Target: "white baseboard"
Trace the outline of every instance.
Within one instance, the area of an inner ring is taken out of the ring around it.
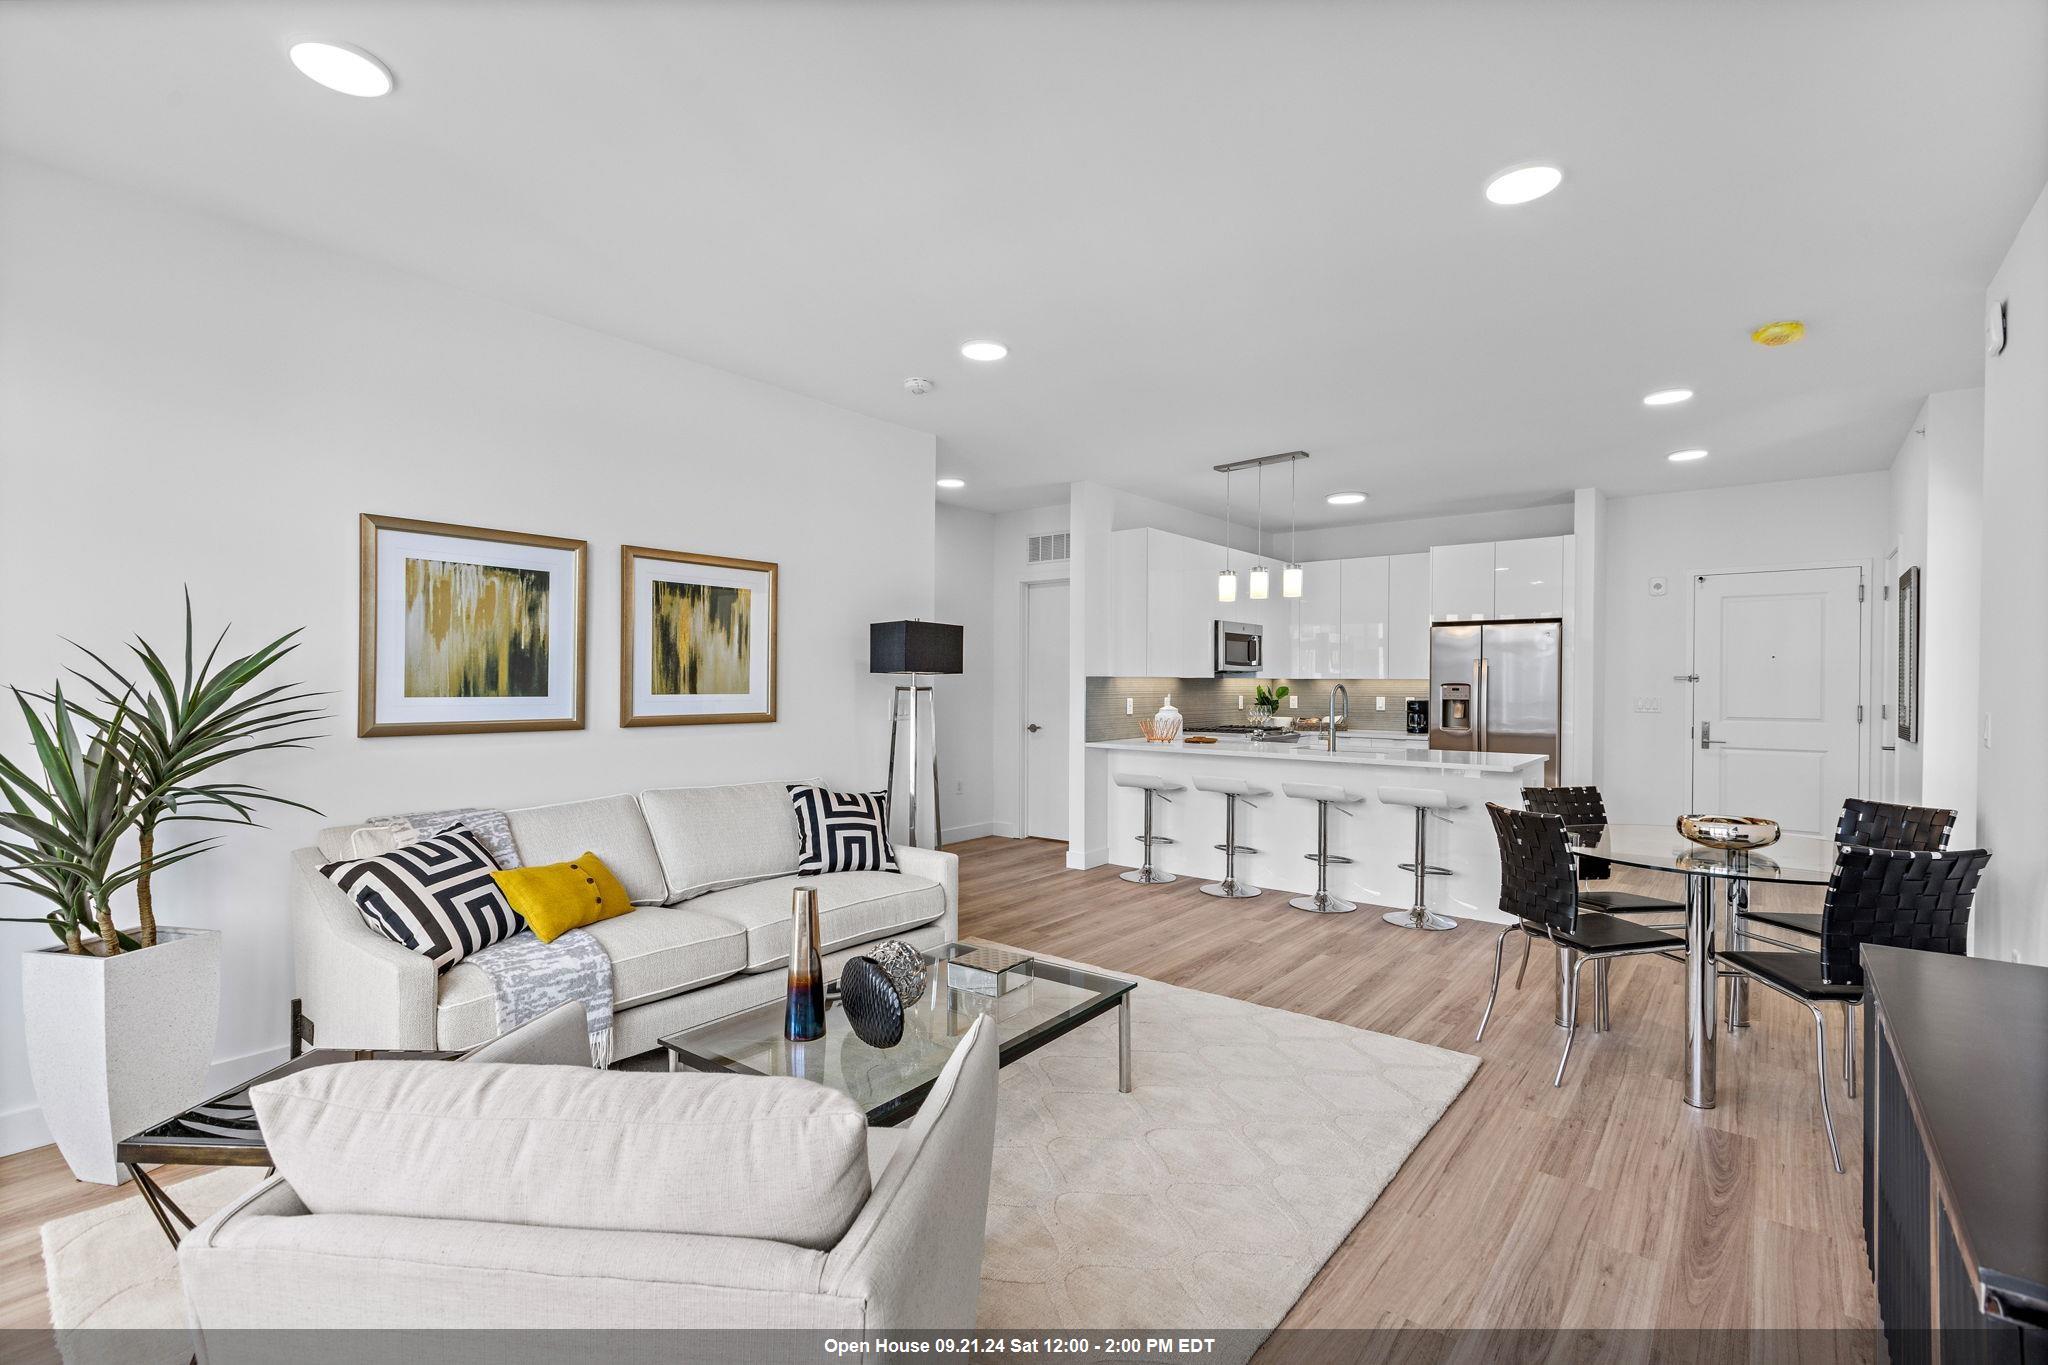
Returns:
[[[1108,859],[1108,851],[1105,846],[1092,849],[1079,849],[1070,843],[1067,865],[1072,870],[1084,870],[1103,865]]]
[[[981,822],[979,823],[947,828],[944,834],[943,842],[948,844],[990,836],[998,832],[999,826],[993,822]]]
[[[291,1052],[287,1044],[218,1061],[210,1065],[201,1094],[194,1097],[195,1101],[220,1092],[287,1060]],[[0,1155],[8,1155],[47,1145],[52,1141],[39,1107],[30,1105],[0,1114]]]

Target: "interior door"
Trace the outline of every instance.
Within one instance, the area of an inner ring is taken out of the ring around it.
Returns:
[[[1694,580],[1694,724],[1691,742],[1693,811],[1704,813],[1757,816],[1777,820],[1787,833],[1824,834],[1833,831],[1843,800],[1861,792],[1862,571],[1856,567],[1700,575]]]
[[[1024,835],[1062,841],[1067,838],[1069,594],[1067,581],[1030,584],[1027,591],[1024,710]]]

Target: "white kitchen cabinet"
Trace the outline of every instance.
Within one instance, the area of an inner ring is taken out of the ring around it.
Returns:
[[[1290,672],[1284,676],[1303,678],[1333,678],[1345,676],[1340,670],[1340,561],[1320,561],[1303,564],[1303,595],[1294,602],[1293,642],[1294,646]]]
[[[1112,575],[1111,638],[1109,644],[1109,669],[1112,676],[1129,677],[1149,676],[1149,612],[1150,590],[1147,569],[1150,532],[1145,528],[1136,528],[1111,533]]]
[[[1340,562],[1340,636],[1338,677],[1369,679],[1388,677],[1388,643],[1389,568],[1386,556],[1347,558]]]
[[[1387,678],[1425,679],[1429,676],[1431,557],[1428,551],[1388,557],[1388,649]]]
[[[1485,620],[1494,617],[1495,581],[1494,543],[1481,543],[1433,547],[1430,552],[1430,618],[1440,622]]]
[[[1492,545],[1494,574],[1493,615],[1501,619],[1563,617],[1565,610],[1565,556],[1566,537],[1557,536],[1496,542]]]

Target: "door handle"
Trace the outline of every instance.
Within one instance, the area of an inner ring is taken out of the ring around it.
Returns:
[[[1036,723],[1029,723],[1026,728],[1029,733],[1036,733],[1040,731],[1042,727]]]
[[[1711,746],[1727,744],[1726,740],[1716,740],[1711,738],[1711,722],[1703,721],[1700,725],[1699,747],[1704,750]]]

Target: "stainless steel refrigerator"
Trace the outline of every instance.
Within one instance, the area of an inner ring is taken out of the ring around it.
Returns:
[[[1530,753],[1545,755],[1544,785],[1558,786],[1561,730],[1561,622],[1552,619],[1502,622],[1442,623],[1431,628],[1430,747],[1437,750]]]

